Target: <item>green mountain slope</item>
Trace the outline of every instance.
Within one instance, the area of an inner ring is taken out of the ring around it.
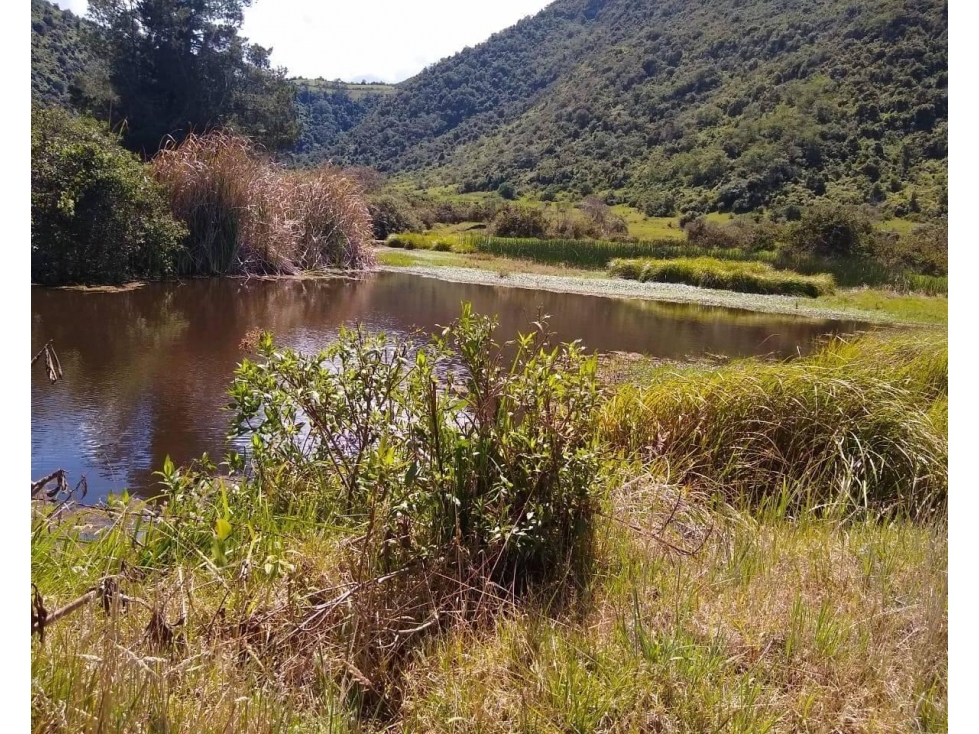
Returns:
[[[869,0],[860,4],[841,0],[558,0],[545,10],[407,80],[323,151],[339,162],[372,165],[389,172],[407,172],[428,185],[457,184],[463,190],[492,190],[505,181],[530,191],[601,192],[659,215],[680,209],[749,211],[764,206],[804,205],[822,196],[840,202],[882,204],[895,213],[942,213],[947,193],[947,4],[934,0]]]
[[[90,56],[81,39],[82,28],[85,21],[69,11],[62,11],[56,6],[44,0],[31,0],[32,39],[31,74],[32,101],[48,105],[69,106],[69,88],[77,76],[83,72],[89,64]]]
[[[294,78],[290,80],[296,88],[295,102],[300,128],[300,136],[294,148],[292,159],[299,164],[314,164],[323,160],[343,134],[355,127],[386,96],[394,93],[397,88],[393,85],[377,83],[359,84],[318,79]]]

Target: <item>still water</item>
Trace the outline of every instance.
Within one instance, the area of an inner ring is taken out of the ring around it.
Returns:
[[[51,385],[38,364],[31,372],[31,477],[36,479],[61,467],[67,471],[72,484],[85,475],[90,490],[86,503],[126,488],[145,491],[168,453],[178,464],[207,453],[219,460],[227,450],[227,391],[234,368],[245,355],[240,345],[247,332],[257,328],[272,330],[280,344],[315,352],[334,338],[340,325],[361,322],[372,329],[401,334],[447,324],[458,315],[461,301],[471,301],[476,312],[499,316],[498,342],[512,338],[541,312],[552,315],[551,326],[561,340],[581,339],[588,350],[638,352],[668,358],[715,354],[734,356],[807,353],[817,336],[861,329],[859,322],[817,321],[705,307],[453,283],[408,274],[376,273],[360,279],[256,280],[213,279],[150,285],[120,293],[32,288],[32,355],[52,338],[64,370],[64,379]]]

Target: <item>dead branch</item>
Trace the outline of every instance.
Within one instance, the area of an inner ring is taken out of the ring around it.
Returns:
[[[111,610],[114,601],[118,601],[124,611],[131,602],[152,611],[150,605],[141,599],[124,594],[120,591],[117,577],[109,576],[103,578],[94,586],[72,601],[52,612],[48,612],[44,606],[43,599],[36,585],[32,583],[32,621],[31,634],[37,633],[43,644],[45,629],[51,624],[70,615],[93,600],[99,600],[102,604],[104,611],[108,614]]]
[[[57,481],[56,489],[52,492],[48,492],[49,498],[68,490],[67,475],[64,469],[59,469],[31,484],[31,496],[33,497],[39,493],[46,485],[53,481]]]
[[[54,340],[49,340],[38,353],[33,356],[31,360],[32,367],[43,354],[45,361],[46,371],[51,384],[63,378],[63,370],[57,354],[52,345]]]

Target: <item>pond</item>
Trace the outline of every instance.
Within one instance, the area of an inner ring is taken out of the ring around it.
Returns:
[[[819,335],[863,329],[859,322],[814,320],[705,307],[449,282],[414,275],[384,272],[353,279],[262,280],[214,279],[152,284],[118,293],[32,288],[32,355],[52,338],[64,370],[64,379],[52,385],[37,364],[31,375],[31,472],[35,479],[63,467],[72,484],[85,475],[89,488],[87,503],[123,489],[144,490],[151,486],[166,454],[179,464],[208,453],[218,461],[227,452],[227,390],[235,367],[245,356],[240,342],[253,329],[272,330],[280,344],[315,352],[334,338],[340,325],[362,322],[372,329],[400,335],[420,329],[428,332],[457,318],[462,301],[471,301],[476,312],[499,316],[498,342],[512,338],[543,313],[551,315],[551,326],[561,340],[581,339],[589,350],[638,352],[668,359],[711,354],[742,356],[769,354],[785,356],[808,352]]]

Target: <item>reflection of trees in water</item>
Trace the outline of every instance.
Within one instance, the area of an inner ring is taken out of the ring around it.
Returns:
[[[119,293],[56,291],[32,288],[32,342],[55,340],[66,375],[53,391],[32,375],[32,444],[44,453],[65,451],[68,445],[82,468],[93,469],[116,487],[125,485],[131,466],[149,465],[152,459],[146,446],[154,408],[146,392],[147,382],[188,323],[181,313],[172,307],[172,300],[166,292],[147,297],[138,290]]]
[[[127,466],[132,485],[146,485],[166,454],[183,463],[207,451],[219,459],[225,451],[227,390],[234,368],[246,355],[239,349],[242,338],[255,328],[272,330],[280,343],[306,351],[316,351],[331,341],[340,324],[362,321],[374,329],[400,334],[419,328],[430,333],[458,317],[461,301],[472,301],[475,311],[499,316],[498,342],[513,338],[518,331],[528,331],[540,311],[552,315],[551,325],[561,340],[581,338],[588,349],[644,352],[664,357],[704,354],[795,353],[797,345],[804,351],[814,336],[842,327],[836,322],[808,322],[763,315],[637,300],[631,301],[512,288],[453,283],[403,274],[382,273],[358,279],[258,280],[212,279],[150,285],[126,292],[110,293],[32,289],[32,347],[54,338],[67,377],[52,389],[41,390],[40,375],[32,378],[32,425],[40,433],[33,445],[49,452],[73,452],[78,462],[93,467]],[[71,441],[70,425],[85,423],[88,440],[55,447],[53,439]]]

